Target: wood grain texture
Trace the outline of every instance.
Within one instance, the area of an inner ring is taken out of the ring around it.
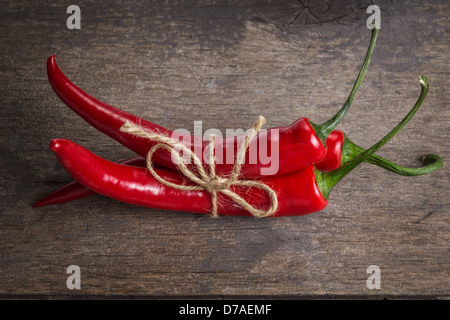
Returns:
[[[346,99],[363,59],[371,33],[365,26],[367,1],[316,2],[310,1],[160,1],[77,1],[82,11],[82,30],[67,30],[66,1],[0,1],[0,119],[1,123],[0,140],[0,296],[49,296],[265,296],[321,297],[325,296],[394,297],[403,296],[450,297],[449,165],[428,176],[407,178],[363,163],[334,189],[327,209],[307,216],[270,219],[227,217],[216,219],[201,215],[174,213],[131,206],[98,195],[71,203],[34,209],[30,205],[49,192],[71,180],[47,146],[52,138],[69,138],[104,157],[116,161],[132,156],[131,152],[89,126],[58,99],[47,81],[45,65],[48,56],[55,53],[61,69],[77,84],[97,98],[172,129],[183,128],[193,131],[194,120],[202,120],[204,129],[248,128],[261,113],[268,121],[267,127],[287,125],[302,115],[320,124],[336,111]],[[382,12],[382,27],[369,71],[341,128],[358,145],[369,147],[398,123],[417,99],[420,89],[417,77],[422,74],[430,77],[431,91],[421,110],[403,131],[378,153],[403,165],[418,166],[422,155],[435,152],[445,159],[450,156],[449,36],[448,1],[379,1]],[[70,291],[66,286],[66,268],[73,263],[81,268],[82,289]],[[366,267],[376,264],[382,269],[381,290],[366,289]]]

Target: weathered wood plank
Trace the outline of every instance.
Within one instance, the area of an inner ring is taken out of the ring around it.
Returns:
[[[202,120],[204,129],[246,128],[262,113],[268,120],[267,127],[286,125],[302,115],[320,123],[335,112],[346,98],[362,62],[370,35],[365,25],[367,3],[359,2],[304,6],[294,1],[264,2],[198,2],[182,1],[163,3],[87,1],[79,4],[82,9],[82,30],[68,30],[65,25],[67,4],[62,2],[1,2],[0,23],[0,122],[0,168],[2,179],[0,185],[0,295],[142,295],[157,296],[274,295],[449,296],[449,166],[429,176],[404,178],[365,164],[358,168],[333,191],[330,204],[323,212],[306,216],[275,219],[256,219],[233,217],[213,219],[207,216],[166,212],[128,205],[100,196],[51,207],[32,209],[30,204],[71,179],[47,147],[52,138],[68,138],[109,159],[120,160],[131,155],[129,151],[90,127],[60,102],[51,89],[46,77],[45,60],[51,54],[55,54],[62,69],[76,84],[100,99],[172,129],[185,128],[192,131],[194,120]],[[449,5],[445,1],[409,2],[403,3],[382,2],[382,28],[369,71],[357,95],[354,105],[341,127],[358,145],[369,146],[390,130],[407,112],[419,94],[418,75],[425,74],[431,79],[430,95],[413,121],[378,154],[406,165],[420,165],[419,156],[435,152],[447,158],[450,150],[449,135],[450,122],[448,82],[449,66]],[[66,288],[66,268],[72,264],[80,266],[82,273],[82,290],[74,292]],[[382,269],[381,290],[368,290],[366,268],[374,263]]]

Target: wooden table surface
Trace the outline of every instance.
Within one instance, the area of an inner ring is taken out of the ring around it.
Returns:
[[[72,180],[47,146],[52,138],[68,138],[115,162],[133,155],[131,151],[89,126],[58,99],[47,82],[46,59],[54,53],[63,72],[76,84],[99,99],[171,129],[184,128],[193,131],[194,121],[202,120],[204,129],[248,128],[260,113],[267,118],[266,128],[287,125],[299,117],[307,117],[319,124],[329,118],[345,102],[364,57],[371,33],[366,26],[368,1],[152,1],[80,1],[76,3],[81,8],[81,30],[67,29],[67,1],[0,1],[0,149],[0,297],[236,297],[345,297],[390,298],[407,297],[448,298],[450,294],[450,240],[449,165],[430,175],[406,178],[365,163],[358,167],[333,190],[327,209],[306,216],[265,219],[242,217],[211,218],[207,215],[168,212],[130,205],[99,195],[69,203],[33,209],[30,205],[56,188]],[[418,75],[429,76],[432,88],[422,108],[404,130],[377,153],[406,166],[421,166],[420,157],[431,152],[450,158],[449,27],[449,1],[436,1],[376,1],[381,9],[381,30],[367,75],[345,120],[339,126],[355,143],[367,148],[392,129],[412,107],[420,92]],[[66,284],[69,265],[79,265],[81,272],[81,290],[69,290]],[[381,272],[381,289],[367,288],[368,266],[377,265]]]

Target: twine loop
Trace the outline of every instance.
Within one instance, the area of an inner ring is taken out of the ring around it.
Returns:
[[[215,137],[212,135],[209,142],[209,169],[207,174],[204,168],[201,161],[194,152],[181,143],[171,138],[161,134],[148,132],[128,121],[123,124],[120,131],[158,142],[149,151],[146,158],[148,170],[156,180],[165,185],[176,189],[185,191],[196,190],[207,190],[211,195],[211,215],[217,218],[217,191],[226,195],[255,217],[266,217],[275,213],[278,207],[278,200],[275,191],[265,184],[261,182],[253,180],[240,180],[238,179],[245,156],[247,150],[250,142],[256,135],[262,126],[267,121],[260,115],[254,126],[246,136],[244,141],[239,150],[233,168],[233,170],[229,177],[221,177],[216,175],[214,157],[214,145]],[[160,177],[153,167],[152,156],[158,149],[165,149],[171,153],[180,172],[196,185],[191,186],[173,183]],[[231,186],[255,187],[264,191],[269,195],[270,201],[270,207],[266,210],[260,210],[254,207],[233,191],[229,190]],[[196,169],[196,172],[189,169],[182,159],[181,152],[188,155],[192,159]]]

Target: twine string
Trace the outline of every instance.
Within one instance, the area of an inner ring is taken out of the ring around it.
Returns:
[[[172,188],[184,191],[207,190],[211,195],[211,214],[214,218],[218,216],[217,199],[217,192],[220,192],[227,196],[242,207],[252,215],[256,217],[266,217],[275,213],[278,207],[278,200],[275,191],[265,184],[261,182],[253,180],[238,180],[240,173],[250,141],[255,137],[263,125],[267,121],[260,115],[254,126],[246,136],[238,151],[232,172],[229,177],[225,178],[216,175],[216,167],[214,159],[215,149],[214,144],[215,136],[211,135],[208,147],[209,170],[206,172],[200,160],[194,152],[181,143],[169,137],[156,133],[146,132],[141,128],[128,121],[123,124],[120,131],[158,142],[149,151],[146,157],[146,162],[148,170],[157,181]],[[164,179],[154,170],[152,158],[154,153],[160,149],[165,149],[171,153],[174,161],[181,173],[187,178],[196,185],[185,185],[173,183]],[[270,207],[266,210],[260,210],[250,205],[247,201],[230,189],[231,186],[239,186],[259,188],[267,193],[270,199]],[[193,161],[197,172],[195,173],[187,167],[182,158],[181,154],[188,155]]]

